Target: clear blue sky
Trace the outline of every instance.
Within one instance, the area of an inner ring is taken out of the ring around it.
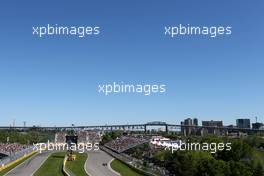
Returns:
[[[24,120],[29,125],[55,126],[75,124],[82,125],[136,123],[158,120],[173,123],[178,123],[183,119],[189,117],[195,117],[200,120],[223,120],[225,124],[235,123],[235,118],[252,118],[258,116],[260,120],[264,122],[264,20],[264,4],[263,0],[249,1],[234,1],[226,0],[213,3],[209,0],[201,1],[144,1],[140,0],[126,1],[52,1],[22,1],[4,0],[0,4],[0,125],[10,125],[15,118],[17,125],[22,125]],[[195,25],[228,25],[232,26],[232,36],[213,39],[206,37],[186,37],[175,39],[171,39],[163,35],[165,25],[177,25],[181,23]],[[101,27],[101,34],[97,37],[82,39],[71,37],[60,37],[38,38],[32,35],[32,26],[49,24],[68,25],[96,25]],[[101,83],[109,83],[113,81],[123,81],[129,83],[162,83],[167,85],[167,92],[163,95],[147,96],[131,94],[127,95],[122,94],[106,96],[97,93],[97,86]]]

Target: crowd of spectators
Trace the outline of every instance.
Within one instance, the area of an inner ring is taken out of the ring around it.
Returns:
[[[88,142],[89,138],[88,136],[88,132],[86,131],[79,131],[78,134],[78,142],[80,142],[84,143]]]
[[[96,131],[79,131],[78,134],[78,142],[85,143],[90,142],[94,143],[96,142],[100,142],[101,138],[100,133]]]
[[[79,131],[76,133],[75,134],[78,138],[78,143],[96,142],[99,142],[101,139],[100,133],[96,131]],[[66,136],[69,135],[65,132],[57,132],[55,135],[55,143],[65,143],[66,141]]]
[[[101,137],[100,132],[94,131],[87,131],[88,138],[88,142],[94,142],[92,143],[99,142],[101,141]]]
[[[16,143],[0,143],[0,153],[7,155],[11,155],[17,152],[21,151],[30,147],[30,145],[25,145],[24,143],[24,145]]]
[[[65,143],[66,141],[66,135],[68,135],[64,132],[57,132],[55,135],[55,143]]]
[[[130,135],[126,136],[122,136],[117,138],[116,139],[109,142],[104,145],[109,148],[111,148],[110,149],[119,153],[123,152],[138,145],[145,143],[150,142],[150,137],[146,136],[138,135],[136,136]]]

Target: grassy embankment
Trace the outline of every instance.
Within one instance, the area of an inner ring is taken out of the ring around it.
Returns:
[[[62,168],[63,162],[66,152],[58,152],[50,155],[49,157],[40,168],[34,175],[35,176],[63,176]],[[66,163],[66,167],[73,173],[78,176],[87,176],[86,171],[85,173],[84,165],[87,158],[87,154],[85,153],[80,153],[76,152],[75,154],[76,156],[76,160],[74,161],[69,161]]]
[[[115,159],[112,163],[111,161],[111,165],[112,169],[121,174],[121,176],[144,176],[144,175],[137,173],[137,172],[126,165],[118,160]]]
[[[62,172],[62,167],[64,158],[66,153],[64,152],[58,152],[50,155],[49,157],[37,171],[34,175],[35,176],[64,176]]]
[[[74,153],[76,156],[76,160],[74,161],[69,161],[66,163],[66,167],[73,173],[78,176],[88,176],[85,171],[84,166],[88,155],[85,153],[80,153],[76,152]]]

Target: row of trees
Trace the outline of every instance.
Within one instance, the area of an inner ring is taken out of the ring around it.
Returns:
[[[46,142],[49,140],[53,140],[54,138],[54,133],[47,132],[33,131],[22,132],[11,130],[0,130],[0,142],[5,143],[7,142],[12,143],[29,144],[31,144],[41,142]]]
[[[151,157],[145,155],[150,151],[152,146],[150,144],[146,144],[130,149],[126,153],[138,159],[142,159],[146,165],[152,164],[165,168],[171,175],[184,176],[264,176],[264,138],[256,135],[245,137],[247,138],[238,138],[234,139],[226,137],[212,136],[199,137],[201,136],[184,137],[171,134],[164,134],[164,136],[174,139],[180,139],[184,141],[199,143],[231,143],[231,150],[226,150],[218,151],[215,153],[211,153],[208,151],[177,151],[173,153],[171,151],[163,150],[156,153]],[[115,139],[120,136],[123,135],[121,131],[117,131],[113,132],[107,133],[103,136],[102,144],[106,143],[111,140]]]
[[[228,151],[229,150],[218,151],[217,153],[213,154],[203,151],[179,151],[172,153],[168,151],[162,151],[156,154],[153,158],[152,162],[157,165],[164,167],[173,175],[186,176],[264,176],[264,152],[257,150],[263,144],[263,139],[256,137],[250,137],[245,139],[235,139],[229,140],[232,144],[232,149]],[[204,138],[199,138],[200,142],[227,142],[226,139],[218,137],[208,137]],[[197,141],[197,139],[189,139],[192,140]]]

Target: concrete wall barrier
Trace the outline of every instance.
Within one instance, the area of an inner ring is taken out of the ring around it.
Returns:
[[[0,167],[0,171],[2,171],[14,165],[24,159],[33,155],[37,153],[36,151],[32,151],[31,153],[27,153],[23,155],[23,156],[18,158],[15,160],[5,164],[2,164]]]

